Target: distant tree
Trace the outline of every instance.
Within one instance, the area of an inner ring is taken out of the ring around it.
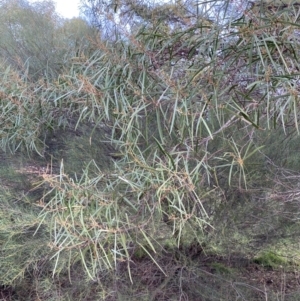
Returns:
[[[86,22],[79,18],[70,20],[65,20],[56,14],[54,1],[45,1],[30,3],[24,0],[4,1],[1,2],[0,11],[1,22],[0,27],[0,56],[7,64],[12,66],[22,72],[26,72],[33,79],[46,75],[51,78],[56,77],[68,63],[68,59],[74,55],[77,51],[84,51],[88,46],[88,32],[90,29]]]
[[[83,13],[91,23],[94,26],[99,29],[103,37],[112,39],[112,37],[118,38],[126,36],[126,30],[132,33],[134,33],[137,28],[148,24],[168,23],[173,28],[186,26],[192,22],[196,22],[197,18],[201,13],[199,7],[192,2],[194,1],[177,1],[174,4],[172,1],[166,2],[162,4],[156,1],[147,1],[143,0],[137,1],[126,0],[116,1],[90,0],[81,0],[81,9]]]

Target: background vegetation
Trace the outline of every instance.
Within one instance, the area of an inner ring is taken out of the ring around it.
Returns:
[[[58,16],[51,0],[30,4],[24,0],[0,1],[0,71],[1,75],[0,184],[0,295],[3,300],[274,300],[298,300],[299,294],[299,154],[299,4],[293,1],[277,2],[212,1],[208,2],[182,1],[161,4],[147,1],[82,1],[83,17],[66,20]]]

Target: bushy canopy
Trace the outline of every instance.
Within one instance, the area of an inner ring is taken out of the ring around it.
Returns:
[[[159,4],[140,1],[98,1],[86,0],[83,7],[94,28],[81,19],[62,20],[56,16],[51,5],[28,6],[27,2],[16,1],[14,11],[8,3],[0,7],[8,29],[3,30],[8,47],[0,44],[4,61],[1,67],[1,139],[2,157],[13,164],[4,165],[0,174],[3,179],[1,216],[3,233],[1,254],[4,263],[0,272],[15,264],[15,268],[6,274],[2,285],[15,285],[19,281],[23,286],[32,278],[36,280],[34,291],[46,300],[58,298],[59,294],[72,299],[80,290],[80,300],[91,294],[105,300],[135,298],[141,294],[148,300],[172,300],[180,294],[191,300],[221,300],[222,291],[212,294],[213,286],[202,286],[205,277],[199,265],[213,256],[237,265],[247,262],[266,262],[273,267],[283,263],[298,265],[299,209],[299,164],[298,160],[299,138],[299,33],[297,4],[275,5],[226,1],[220,6],[219,1],[211,1],[211,5],[197,5],[191,1]],[[249,293],[250,284],[240,288],[216,276],[219,286],[231,297],[235,294],[247,300],[257,300],[257,289]],[[235,4],[241,14],[229,18]],[[40,257],[30,248],[31,240],[33,246],[39,245]],[[30,29],[37,24],[39,29],[33,38]],[[289,257],[288,261],[276,260],[277,256]],[[224,267],[215,264],[213,268],[224,272]],[[223,22],[211,16],[217,11]],[[76,289],[70,284],[79,283]],[[11,209],[11,201],[17,209]],[[61,278],[64,285],[58,287]]]

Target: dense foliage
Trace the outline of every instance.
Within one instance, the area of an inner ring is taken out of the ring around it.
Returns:
[[[299,6],[291,0],[283,4],[260,2],[249,4],[243,1],[212,1],[210,5],[197,5],[193,1],[159,4],[140,1],[81,1],[87,19],[65,20],[57,16],[52,1],[30,4],[23,0],[0,2],[1,27],[0,31],[1,85],[0,89],[1,130],[0,244],[1,248],[0,283],[13,300],[167,300],[232,300],[233,294],[247,300],[258,300],[258,294],[263,294],[265,299],[278,300],[270,292],[233,280],[230,269],[219,263],[210,263],[211,271],[221,272],[216,277],[202,268],[203,262],[212,258],[221,258],[237,269],[252,262],[274,268],[284,266],[298,268],[299,260],[299,148]],[[281,300],[295,300],[295,293]]]

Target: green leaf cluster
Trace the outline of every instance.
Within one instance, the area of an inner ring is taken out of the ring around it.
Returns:
[[[26,5],[21,1],[1,4],[3,44],[0,38],[0,55],[3,60],[0,66],[1,85],[0,90],[0,134],[1,160],[10,159],[11,168],[4,164],[0,169],[1,185],[0,227],[1,259],[1,285],[25,285],[30,278],[36,281],[33,292],[43,293],[45,301],[63,294],[71,300],[82,287],[81,298],[91,292],[104,300],[121,298],[122,290],[129,283],[142,285],[137,265],[147,260],[159,284],[147,296],[154,301],[160,290],[168,286],[184,291],[181,280],[193,275],[198,279],[202,277],[193,264],[198,256],[220,255],[242,259],[251,257],[258,249],[262,252],[289,235],[297,239],[299,226],[299,171],[297,157],[299,134],[299,47],[297,13],[292,6],[285,10],[258,12],[254,9],[246,12],[241,18],[222,25],[207,20],[204,10],[190,15],[187,5],[180,1],[175,5],[153,6],[146,11],[130,3],[115,3],[115,14],[120,9],[119,22],[112,18],[110,5],[104,11],[120,32],[112,39],[106,39],[80,19],[62,20],[56,16],[50,2],[34,6]],[[123,23],[127,9],[144,19],[130,23],[132,30]],[[196,288],[184,293],[199,296],[200,292]],[[66,289],[77,281],[79,290]],[[224,273],[223,267],[216,262],[215,268]],[[31,30],[34,26],[39,28],[34,37]],[[93,287],[92,283],[101,284],[101,290]],[[64,284],[58,289],[57,283],[61,278]],[[175,275],[182,275],[177,284]]]

